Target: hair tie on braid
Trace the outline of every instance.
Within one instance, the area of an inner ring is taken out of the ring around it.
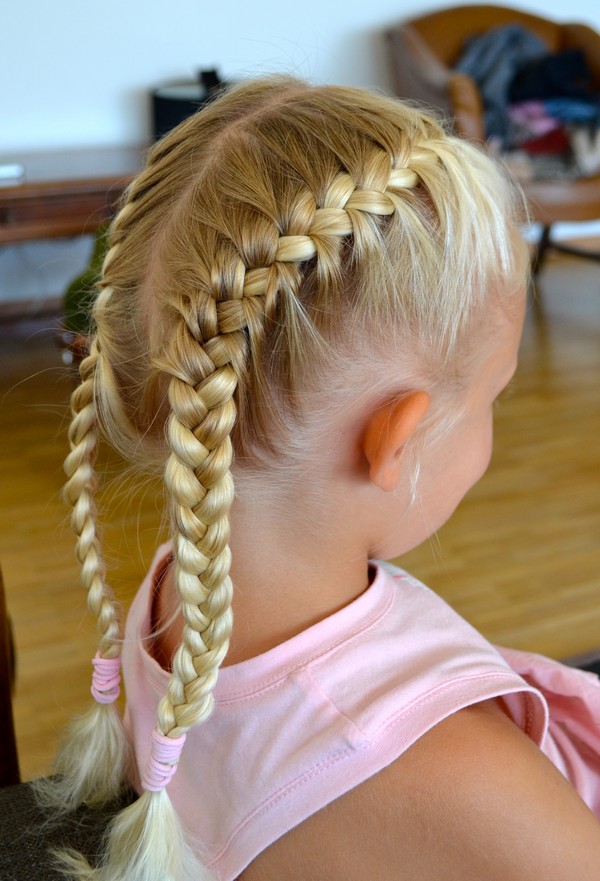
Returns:
[[[155,727],[151,734],[151,753],[142,782],[142,786],[146,791],[157,792],[167,787],[175,773],[177,769],[179,759],[186,739],[186,733],[174,738],[163,735]]]
[[[92,679],[91,692],[97,703],[104,704],[110,704],[117,700],[120,694],[120,672],[121,660],[119,656],[112,658],[104,658],[98,652],[92,661],[94,668]]]

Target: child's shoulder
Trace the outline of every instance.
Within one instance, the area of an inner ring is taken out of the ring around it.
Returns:
[[[444,881],[462,881],[466,878],[509,881],[597,881],[600,864],[600,825],[564,778],[507,716],[495,701],[487,701],[456,712],[427,733],[400,758],[292,830],[267,849],[241,875],[239,881],[278,881],[283,877],[291,881],[363,881],[367,877],[390,881],[403,877],[421,881],[438,881],[442,865]]]

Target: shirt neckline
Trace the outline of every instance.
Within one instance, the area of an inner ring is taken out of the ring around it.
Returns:
[[[391,574],[377,561],[371,561],[371,565],[375,570],[375,575],[370,585],[352,602],[282,643],[256,656],[221,668],[214,692],[215,699],[222,702],[236,700],[270,687],[296,670],[335,650],[354,636],[367,629],[386,612],[394,597],[395,587]],[[137,636],[150,676],[162,689],[166,688],[170,675],[149,652],[151,611],[154,592],[157,581],[172,553],[171,545],[167,544],[158,549],[145,583],[144,615],[139,623]]]

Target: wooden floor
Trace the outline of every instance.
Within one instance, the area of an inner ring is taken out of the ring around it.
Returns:
[[[530,303],[515,391],[498,409],[495,457],[489,472],[438,536],[400,562],[450,601],[469,620],[495,642],[563,657],[600,647],[600,265],[565,257],[549,262],[538,285],[538,299]],[[22,772],[25,779],[48,772],[60,729],[71,714],[83,709],[88,698],[92,635],[73,557],[73,541],[64,506],[60,500],[68,398],[73,382],[51,335],[24,331],[20,340],[4,335],[0,329],[0,555],[17,644],[18,665],[15,710]],[[115,569],[114,588],[127,599],[135,591],[160,535],[161,490],[148,484],[135,492],[131,476],[123,473],[116,458],[105,458],[115,496],[105,516],[108,559]]]

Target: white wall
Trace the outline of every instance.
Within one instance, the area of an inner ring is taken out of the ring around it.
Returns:
[[[168,78],[193,76],[198,68],[217,65],[227,78],[281,69],[319,80],[373,86],[389,86],[387,59],[381,39],[382,30],[391,23],[442,4],[405,0],[304,0],[300,3],[267,0],[167,0],[103,0],[95,5],[74,0],[19,0],[2,4],[0,74],[0,155],[12,150],[85,145],[140,143],[149,134],[147,90]],[[600,27],[600,4],[595,0],[525,0],[524,7],[558,19],[579,19]]]
[[[313,0],[284,4],[270,0],[218,0],[214,3],[197,0],[106,0],[91,7],[80,0],[56,0],[46,3],[35,0],[23,0],[3,6],[2,30],[13,38],[4,41],[1,63],[2,83],[15,83],[15,89],[2,89],[0,118],[3,129],[0,150],[88,144],[139,143],[148,135],[148,88],[172,77],[192,77],[200,67],[218,66],[227,78],[282,69],[312,78],[375,86],[387,83],[387,60],[381,50],[381,31],[386,24],[403,16],[398,0]]]
[[[389,24],[443,4],[410,0],[304,0],[300,3],[265,0],[218,0],[214,4],[197,0],[105,0],[95,5],[76,0],[19,0],[2,4],[0,70],[0,159],[16,159],[20,151],[90,145],[144,143],[150,132],[148,90],[167,79],[192,77],[200,67],[217,66],[225,78],[283,70],[315,80],[389,88],[388,60],[381,34]],[[13,299],[18,288],[20,297],[57,293],[63,282],[55,275],[70,247],[56,243],[51,252],[31,244],[0,250],[0,299]],[[526,0],[522,7],[561,20],[583,20],[600,29],[600,5],[597,0]],[[71,275],[87,250],[79,243]]]

